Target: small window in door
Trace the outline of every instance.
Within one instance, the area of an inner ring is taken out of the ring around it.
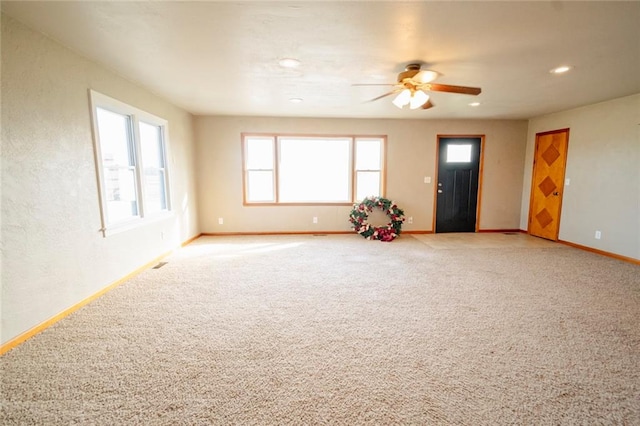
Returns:
[[[468,144],[447,144],[447,152],[446,163],[470,163],[471,161],[472,145]]]

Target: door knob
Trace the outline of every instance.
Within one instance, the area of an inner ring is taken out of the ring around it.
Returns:
[[[559,192],[557,191],[552,193],[554,194],[552,195],[556,196],[559,196]]]

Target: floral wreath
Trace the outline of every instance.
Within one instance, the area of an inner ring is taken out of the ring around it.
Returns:
[[[375,196],[368,196],[360,203],[354,205],[349,217],[353,229],[362,236],[369,240],[373,239],[388,242],[396,238],[401,232],[401,227],[405,219],[403,210],[399,209],[394,202],[384,198]],[[375,208],[379,208],[385,212],[391,220],[386,226],[374,227],[367,222],[368,215]]]

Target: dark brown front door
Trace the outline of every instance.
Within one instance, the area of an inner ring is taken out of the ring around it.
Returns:
[[[435,233],[454,232],[475,232],[476,228],[478,196],[481,146],[482,137],[438,137],[438,173],[436,201],[436,220]]]

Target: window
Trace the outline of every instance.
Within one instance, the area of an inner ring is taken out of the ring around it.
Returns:
[[[166,121],[139,110],[101,94],[90,91],[94,124],[95,144],[101,206],[102,230],[105,235],[108,231],[127,228],[149,218],[160,217],[169,213],[170,207],[168,185],[166,134]]]
[[[325,204],[349,204],[362,199],[369,195],[383,195],[383,168],[386,137],[316,136],[299,136],[259,135],[243,134],[244,194],[245,204],[289,204],[302,203]]]
[[[331,202],[350,202],[350,174],[351,140],[344,138],[329,138],[325,139],[309,138],[284,137],[278,138],[279,146],[278,179],[279,184],[278,193],[278,201],[283,203],[292,202],[308,202],[312,203]]]
[[[274,142],[273,138],[268,138],[256,137],[247,140],[245,147],[246,187],[247,198],[254,202],[275,202],[275,197],[274,187],[275,177],[274,148]]]
[[[356,139],[356,163],[355,167],[356,185],[356,200],[363,200],[366,196],[373,195],[382,195],[380,192],[381,182],[382,144],[380,139]]]
[[[468,144],[447,144],[446,163],[470,163],[471,159],[472,145]]]

